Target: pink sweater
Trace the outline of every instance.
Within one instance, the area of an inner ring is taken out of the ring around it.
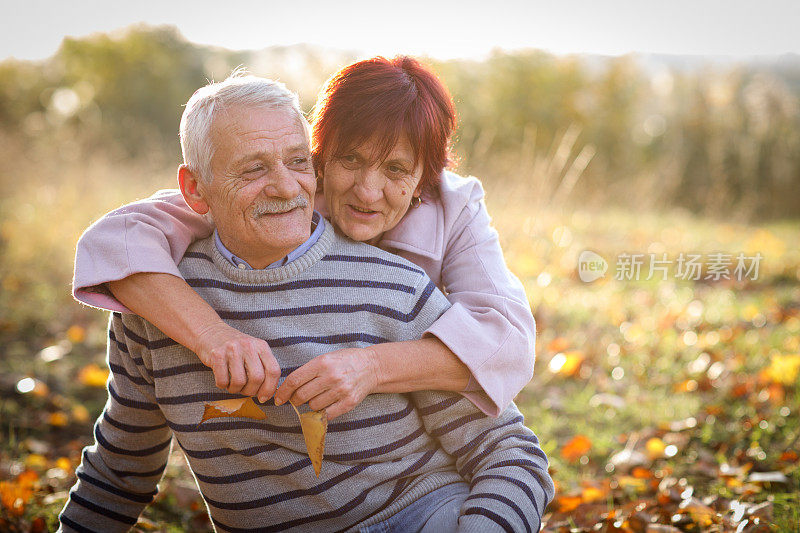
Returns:
[[[487,414],[496,417],[531,379],[535,352],[535,323],[522,285],[506,266],[499,243],[483,201],[484,193],[480,182],[474,177],[464,178],[445,170],[441,177],[438,199],[424,195],[420,208],[410,209],[397,226],[385,233],[378,246],[418,264],[447,296],[452,305],[426,332],[439,338],[467,365],[472,374],[469,386],[461,393]],[[108,214],[89,227],[78,241],[72,294],[81,302],[113,311],[131,312],[106,291],[98,291],[97,286],[141,272],[158,272],[180,276],[177,265],[191,242],[209,236],[213,227],[204,217],[193,212],[177,190],[164,190],[147,199],[127,205]],[[315,200],[316,209],[327,216],[323,198],[320,193]]]

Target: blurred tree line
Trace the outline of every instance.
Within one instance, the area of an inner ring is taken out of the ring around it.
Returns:
[[[460,171],[480,176],[489,186],[506,187],[528,197],[534,206],[570,202],[646,207],[680,207],[715,216],[750,218],[794,216],[800,203],[800,58],[790,56],[768,63],[680,66],[645,58],[557,57],[540,52],[497,53],[482,61],[442,61],[433,63],[455,98],[460,120],[455,145]],[[0,138],[24,151],[39,147],[73,160],[101,152],[114,161],[150,160],[174,168],[180,157],[177,129],[183,103],[208,79],[221,79],[240,64],[257,74],[279,79],[300,93],[303,106],[309,110],[324,79],[356,56],[301,45],[239,52],[190,44],[172,27],[135,27],[118,36],[98,35],[82,39],[66,39],[54,57],[42,62],[0,62]],[[13,184],[9,160],[0,169],[0,193]]]

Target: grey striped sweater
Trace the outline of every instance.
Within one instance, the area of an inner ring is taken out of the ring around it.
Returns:
[[[298,421],[290,405],[276,406],[271,400],[261,405],[267,419],[223,418],[198,424],[207,401],[239,397],[216,388],[213,375],[194,355],[138,316],[113,314],[110,322],[108,352],[110,370],[108,402],[94,429],[96,444],[84,450],[77,481],[59,518],[64,531],[127,531],[156,493],[173,437],[185,454],[216,528],[223,531],[328,531],[353,530],[383,521],[419,498],[440,487],[465,479],[472,486],[459,523],[461,531],[538,531],[543,509],[554,493],[545,456],[515,405],[493,420],[459,395],[441,392],[369,395],[358,407],[330,423],[321,475],[317,479],[308,458]],[[236,269],[219,254],[211,238],[193,244],[178,267],[188,282],[230,325],[268,342],[281,367],[283,377],[317,355],[337,349],[418,338],[450,304],[419,267],[379,249],[341,237],[327,222],[324,234],[308,252],[283,268],[248,271]]]

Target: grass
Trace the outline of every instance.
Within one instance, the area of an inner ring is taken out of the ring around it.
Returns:
[[[732,518],[731,501],[749,505],[770,501],[773,531],[797,531],[800,515],[798,458],[788,453],[799,448],[800,426],[797,371],[771,372],[775,365],[800,353],[800,221],[757,225],[697,218],[681,211],[660,213],[554,207],[520,193],[489,187],[488,200],[510,266],[524,283],[538,322],[536,375],[516,400],[550,458],[560,497],[549,507],[548,530],[588,530],[612,513],[631,529],[636,504],[656,520],[684,517],[674,522],[683,531],[724,530]],[[11,167],[0,167],[0,179],[7,191],[0,203],[0,427],[0,496],[0,531],[52,530],[72,482],[82,447],[92,442],[91,425],[102,409],[106,394],[93,363],[104,368],[106,314],[73,303],[68,295],[74,245],[81,230],[104,211],[158,187],[171,186],[172,172],[154,167],[132,168],[105,162],[48,162],[37,175],[11,188]],[[620,253],[666,253],[673,261],[681,252],[706,254],[720,251],[764,254],[758,279],[740,282],[674,279],[630,281],[613,280],[615,260]],[[204,508],[179,453],[174,452],[156,503],[149,506],[137,528],[148,531],[201,531],[209,528]],[[606,278],[586,284],[576,274],[577,257],[583,249],[594,250],[610,263]],[[699,518],[678,507],[688,490],[697,501],[715,510],[712,525],[702,526]],[[753,472],[781,472],[784,482],[753,481]],[[21,393],[17,386],[26,376],[35,379],[33,391]]]

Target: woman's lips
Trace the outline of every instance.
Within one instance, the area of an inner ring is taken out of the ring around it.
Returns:
[[[358,220],[370,220],[378,215],[378,212],[349,204],[347,204],[347,208],[348,216]]]

